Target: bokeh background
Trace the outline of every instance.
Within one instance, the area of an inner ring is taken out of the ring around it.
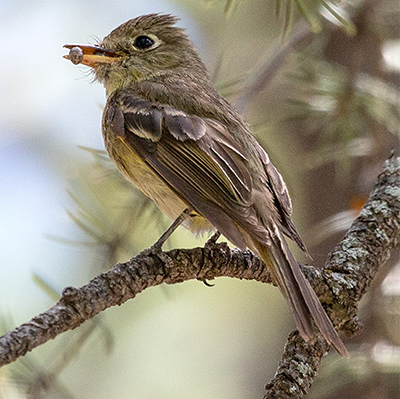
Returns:
[[[7,331],[50,307],[65,286],[79,286],[117,262],[127,260],[155,241],[169,223],[143,195],[122,180],[104,154],[100,126],[105,97],[103,86],[92,82],[92,77],[85,66],[75,66],[63,59],[66,43],[95,43],[120,24],[140,14],[156,12],[176,14],[201,53],[219,90],[243,112],[289,186],[294,206],[294,218],[316,263],[320,267],[359,211],[387,157],[399,147],[400,8],[397,1],[384,0],[325,3],[310,0],[306,10],[296,7],[302,2],[257,0],[183,1],[164,0],[140,1],[0,1],[0,310],[1,330]],[[287,335],[294,326],[286,304],[276,288],[252,282],[220,278],[211,289],[197,280],[178,285],[151,288],[119,308],[110,309],[75,331],[68,332],[0,371],[0,398],[251,398],[262,397],[264,384],[274,375]],[[347,361],[332,353],[327,357],[309,398],[391,398],[400,397],[400,276],[397,253],[381,272],[359,309],[366,329],[358,336],[346,342],[352,358]],[[202,246],[208,237],[195,238],[181,228],[168,242],[165,248]],[[297,251],[299,261],[307,261]]]

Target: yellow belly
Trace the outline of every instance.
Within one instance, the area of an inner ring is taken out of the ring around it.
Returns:
[[[143,192],[143,193],[154,201],[161,211],[174,220],[188,207],[169,187],[140,157],[121,140],[118,139],[114,141],[112,148],[108,148],[111,159],[112,158],[123,175]],[[193,211],[188,218],[183,223],[184,226],[194,233],[200,233],[213,230],[213,226],[202,216]]]

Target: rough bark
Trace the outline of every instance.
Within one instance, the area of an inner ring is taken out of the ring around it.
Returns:
[[[77,288],[69,287],[64,289],[60,301],[48,310],[0,338],[0,366],[10,363],[63,332],[74,329],[83,323],[111,306],[120,305],[149,287],[164,283],[174,284],[193,279],[208,280],[222,276],[272,283],[271,276],[266,266],[251,252],[231,249],[225,244],[212,244],[204,247],[186,250],[178,249],[163,253],[162,256],[144,252],[125,263],[118,264],[109,271],[96,277],[83,287]],[[323,270],[309,266],[302,266],[303,271],[313,286],[334,324],[349,337],[362,329],[357,317],[357,304],[366,292],[379,268],[390,255],[391,250],[398,245],[400,218],[400,158],[392,158],[385,163],[384,171],[379,177],[374,189],[360,214],[342,240],[330,255]],[[265,398],[294,398],[303,396],[308,390],[317,373],[322,357],[330,349],[322,338],[312,345],[304,341],[294,330],[289,336],[281,361],[275,376],[266,387]]]

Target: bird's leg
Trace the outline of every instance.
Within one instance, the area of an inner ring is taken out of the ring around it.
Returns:
[[[191,208],[186,208],[174,221],[155,243],[148,249],[141,252],[142,255],[157,255],[161,260],[168,267],[173,267],[174,263],[170,257],[166,253],[162,252],[162,247],[171,235],[182,223],[189,215],[192,210]]]
[[[192,209],[187,207],[175,220],[169,227],[151,247],[141,252],[140,255],[145,256],[151,255],[155,255],[159,257],[164,263],[168,267],[172,267],[173,263],[172,259],[166,254],[162,252],[162,247],[166,241],[172,234],[182,223],[188,216]]]
[[[191,211],[193,211],[189,208],[186,208],[175,220],[169,227],[160,237],[150,248],[150,252],[159,254],[161,252],[162,248],[162,247],[166,241],[172,234],[183,222],[188,216]]]
[[[204,248],[212,249],[212,247],[216,245],[216,242],[221,235],[222,234],[218,231],[216,231],[206,242],[204,246]],[[203,282],[207,287],[212,287],[215,285],[210,283],[207,280],[198,278],[198,280]]]

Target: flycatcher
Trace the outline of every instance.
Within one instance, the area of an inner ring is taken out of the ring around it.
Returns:
[[[346,349],[315,294],[289,249],[283,235],[289,236],[305,252],[305,246],[291,219],[292,205],[285,183],[266,153],[254,138],[249,126],[231,104],[217,92],[210,79],[207,71],[194,46],[182,29],[174,26],[178,18],[168,15],[152,14],[138,17],[128,21],[115,29],[96,46],[80,45],[66,45],[71,54],[64,56],[75,64],[81,63],[93,68],[95,79],[104,84],[108,97],[103,116],[102,130],[107,151],[123,175],[152,199],[165,214],[174,219],[186,211],[188,215],[183,225],[195,233],[216,229],[241,249],[249,248],[258,254],[268,266],[274,279],[288,303],[302,338],[312,342],[318,332],[343,356],[348,356]]]

